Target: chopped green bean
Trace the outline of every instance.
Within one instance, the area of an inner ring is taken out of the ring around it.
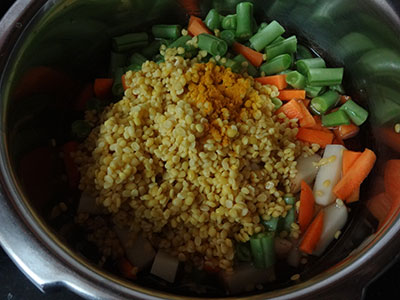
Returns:
[[[129,60],[130,64],[136,64],[141,66],[144,62],[146,62],[147,58],[142,55],[138,53],[133,53],[130,58]]]
[[[236,61],[240,62],[241,65],[244,70],[242,71],[247,71],[248,74],[253,77],[258,77],[259,75],[259,73],[256,67],[253,66],[243,55],[239,54],[233,59]]]
[[[313,68],[308,70],[307,77],[307,81],[308,85],[313,86],[330,86],[337,85],[341,84],[343,77],[343,68]]]
[[[144,32],[141,33],[132,33],[113,38],[112,43],[113,41],[113,50],[117,52],[127,52],[136,48],[148,46],[148,34]]]
[[[281,36],[278,36],[276,39],[271,42],[269,46],[270,46],[277,43],[281,42],[285,40],[285,38]]]
[[[325,87],[317,86],[307,86],[303,89],[305,89],[307,97],[313,98],[316,97],[322,93],[325,89]]]
[[[122,76],[125,72],[125,68],[117,68],[115,72],[113,85],[112,88],[112,92],[115,97],[122,97],[122,96],[124,92],[122,81]]]
[[[90,133],[91,131],[91,127],[86,121],[82,120],[77,120],[72,123],[71,127],[73,135],[78,139],[81,140],[85,139]]]
[[[121,53],[111,52],[110,63],[110,75],[113,76],[117,68],[123,67],[126,65],[127,61],[127,55],[123,53]]]
[[[266,75],[272,75],[283,71],[287,69],[291,66],[292,60],[291,56],[288,54],[283,54],[276,57],[260,66],[260,71],[265,72]]]
[[[253,259],[252,258],[250,247],[250,243],[237,243],[236,246],[236,255],[239,261],[248,262],[249,262]]]
[[[275,105],[275,109],[279,109],[283,104],[283,103],[279,98],[275,98],[275,97],[271,99],[272,103]]]
[[[261,241],[262,240],[256,237],[257,236],[252,236],[250,239],[250,246],[251,252],[253,259],[254,265],[255,267],[260,269],[265,268],[265,264],[264,257],[263,249]]]
[[[232,14],[224,17],[221,24],[222,28],[226,30],[234,30],[235,32],[237,25],[237,16],[236,14]]]
[[[237,20],[236,31],[236,37],[240,40],[245,40],[249,39],[252,35],[253,5],[251,2],[242,2],[237,4],[236,9]]]
[[[238,62],[232,59],[226,58],[224,58],[220,60],[221,63],[225,68],[229,68],[235,73],[240,73],[241,69],[241,63]],[[221,61],[223,60],[226,62],[222,63]]]
[[[322,116],[322,122],[323,126],[328,127],[332,127],[342,125],[346,125],[350,124],[350,120],[344,110],[338,110],[336,111]]]
[[[259,32],[265,28],[268,24],[267,22],[262,22],[259,26],[257,32]]]
[[[222,28],[221,27],[221,17],[217,10],[213,8],[208,13],[204,21],[205,25],[210,29],[213,30]]]
[[[325,68],[326,66],[325,61],[321,58],[310,58],[308,59],[303,59],[299,60],[296,62],[297,70],[304,75],[307,76],[309,69],[314,68]]]
[[[285,30],[278,22],[274,21],[272,21],[272,22],[259,32],[254,35],[249,39],[251,44],[251,47],[257,51],[260,51],[268,45],[285,32]]]
[[[235,41],[235,32],[232,30],[222,30],[219,37],[225,41],[228,45],[229,46],[231,46]]]
[[[341,94],[345,94],[345,91],[343,86],[341,85],[343,84],[339,84],[339,85],[330,86],[330,89],[334,90],[335,91],[336,91]]]
[[[181,32],[182,28],[180,25],[167,25],[161,24],[159,25],[153,25],[152,28],[152,33],[155,38],[159,38],[170,39],[174,40],[181,36]]]
[[[286,53],[291,54],[296,52],[297,46],[297,38],[294,36],[292,36],[288,38],[276,43],[270,45],[266,47],[265,52],[267,55],[267,59],[271,59],[281,54],[285,54]]]
[[[337,104],[339,100],[340,96],[337,92],[329,90],[328,91],[321,95],[312,99],[311,102],[310,107],[311,107],[317,112],[320,114],[324,114],[330,109],[337,105]]]
[[[191,49],[195,47],[194,46],[190,46],[186,43],[192,39],[191,36],[187,35],[186,36],[182,36],[180,37],[170,44],[169,44],[168,48],[177,48],[182,47],[186,49],[184,50],[193,50]]]
[[[278,228],[279,217],[272,217],[268,220],[262,220],[262,223],[267,231],[274,232],[276,232]]]
[[[153,41],[146,47],[142,49],[141,54],[145,56],[145,57],[149,59],[158,53],[159,53],[160,48],[163,43],[162,40],[158,39]]]
[[[306,85],[306,77],[297,71],[293,71],[286,74],[286,82],[291,86],[296,89],[304,89]]]
[[[273,233],[268,233],[264,232],[262,235],[261,240],[261,244],[263,253],[264,261],[264,268],[268,268],[274,265],[276,260],[275,249],[274,237]]]
[[[283,230],[287,231],[289,233],[291,230],[291,224],[295,222],[296,218],[295,208],[293,207],[288,210],[286,215],[284,219],[283,220]]]
[[[295,197],[290,194],[286,194],[288,195],[284,195],[284,200],[287,205],[294,205],[296,201],[296,197]]]
[[[298,44],[297,47],[296,58],[297,60],[313,58],[313,54],[309,50],[308,48],[300,44]]]
[[[127,71],[131,71],[136,72],[141,70],[142,68],[142,64],[138,64],[134,63],[131,64],[125,68],[126,73]]]
[[[219,55],[220,57],[224,56],[227,51],[228,47],[227,43],[223,40],[212,35],[203,33],[203,34],[198,35],[198,47],[201,49],[206,51],[212,55],[215,56]]]
[[[368,117],[368,111],[366,110],[362,107],[352,100],[349,100],[341,106],[339,110],[341,110],[345,111],[348,116],[351,120],[352,122],[358,126],[362,125],[367,119]]]

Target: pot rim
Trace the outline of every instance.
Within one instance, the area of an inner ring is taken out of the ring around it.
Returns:
[[[4,222],[5,226],[0,226],[0,243],[7,253],[24,273],[42,290],[62,286],[69,288],[82,296],[94,299],[109,298],[111,294],[114,299],[126,299],[126,297],[136,297],[144,299],[169,298],[172,296],[176,299],[188,299],[187,297],[174,295],[141,287],[133,283],[122,280],[99,269],[75,254],[63,244],[59,238],[47,228],[44,222],[35,212],[23,194],[12,171],[9,154],[7,148],[5,121],[5,111],[0,111],[3,117],[0,127],[2,133],[2,142],[0,148],[0,178],[2,185],[0,197],[0,215]],[[360,295],[365,285],[376,275],[371,266],[379,263],[385,266],[391,262],[400,244],[400,222],[396,222],[400,217],[397,216],[373,235],[373,239],[367,242],[366,246],[357,253],[350,254],[345,260],[312,278],[299,284],[279,290],[245,297],[247,299],[264,299],[272,296],[276,299],[293,299],[316,295],[330,291],[330,295],[338,292],[347,295],[352,291],[356,295]],[[24,27],[29,28],[28,24],[39,16],[44,14],[45,10],[61,1],[55,0],[50,1],[42,0],[37,1],[17,0],[0,22],[0,67],[3,71],[0,78],[0,87],[2,87],[7,75],[8,60],[14,49],[14,42],[18,46],[25,33]],[[337,289],[349,280],[346,279],[352,279],[347,291]],[[357,273],[357,281],[353,279]],[[239,299],[227,297],[223,299]]]

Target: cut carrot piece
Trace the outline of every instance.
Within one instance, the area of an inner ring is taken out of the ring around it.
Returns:
[[[360,156],[354,163],[350,170],[346,173],[336,185],[333,190],[334,194],[340,199],[345,200],[358,188],[371,171],[376,160],[376,156],[374,152],[369,149],[365,149],[363,153]]]
[[[94,93],[96,97],[102,100],[105,100],[111,97],[112,93],[112,91],[113,79],[109,78],[96,78],[94,84]]]
[[[122,75],[121,82],[122,80],[123,89],[126,90],[127,90],[128,86],[126,84],[125,75],[126,74]]]
[[[62,149],[63,153],[63,158],[66,172],[70,188],[75,188],[78,186],[79,180],[79,172],[77,167],[71,154],[77,151],[78,147],[78,143],[75,141],[70,141],[63,145]]]
[[[300,127],[296,138],[304,142],[307,142],[311,144],[319,144],[323,149],[327,145],[332,143],[334,136],[334,134],[330,132]]]
[[[341,103],[339,104],[343,104],[352,99],[350,98],[352,97],[345,95],[341,95],[340,98],[339,102]]]
[[[131,279],[136,279],[137,268],[136,268],[125,258],[123,257],[118,260],[118,269],[122,275],[126,278]]]
[[[344,150],[343,154],[342,163],[342,176],[345,176],[350,169],[353,165],[356,160],[360,157],[362,153],[348,150]],[[360,190],[360,188],[358,188],[346,199],[346,203],[350,203],[355,202],[359,200]]]
[[[263,54],[243,45],[237,42],[233,42],[233,50],[237,53],[242,55],[253,65],[257,67],[258,67],[262,64],[263,60]]]
[[[301,232],[305,232],[308,226],[312,220],[314,213],[314,207],[315,201],[312,189],[309,186],[305,181],[302,181],[301,184],[300,205],[299,210],[298,221],[300,226]]]
[[[397,198],[395,197],[400,197],[400,160],[390,160],[386,162],[386,164],[384,174],[384,178],[385,190],[388,195],[393,199]]]
[[[271,85],[275,85],[278,89],[278,90],[282,90],[286,88],[287,86],[286,78],[286,74],[283,74],[279,75],[265,76],[256,78],[254,79],[264,85],[267,84]]]
[[[343,125],[337,126],[334,130],[335,135],[343,140],[345,140],[353,137],[357,135],[359,131],[359,127],[357,125],[353,124],[349,124],[347,125]]]
[[[190,16],[188,27],[188,31],[191,36],[196,36],[203,33],[212,34],[212,33],[207,27],[201,19],[197,17],[192,15],[193,16]]]
[[[302,100],[304,104],[307,108],[308,108],[310,104],[311,100],[309,99],[304,99]]]
[[[306,91],[304,90],[284,90],[280,91],[278,98],[283,101],[287,100],[296,99],[305,99],[306,97]]]
[[[334,136],[334,140],[333,138],[332,144],[345,146],[345,145],[342,139],[336,136]]]
[[[316,121],[315,120],[305,105],[303,101],[304,100],[297,100],[302,110],[302,117],[299,122],[300,127],[312,128],[316,125]]]
[[[303,117],[302,112],[302,108],[300,104],[295,100],[294,99],[290,101],[281,106],[276,112],[276,114],[283,113],[290,119],[300,119]]]
[[[322,233],[324,221],[324,212],[325,211],[321,210],[310,225],[307,230],[300,244],[300,245],[299,249],[303,252],[308,254],[312,254],[316,247],[318,242],[320,239]]]
[[[320,116],[314,115],[313,117],[316,123],[312,128],[313,129],[319,130],[327,132],[333,132],[330,129],[322,125],[322,121]]]
[[[344,150],[343,152],[342,165],[342,173],[343,175],[347,174],[347,173],[353,165],[357,159],[361,156],[362,152],[357,152],[348,150]]]
[[[75,109],[79,111],[83,111],[86,109],[86,105],[89,100],[93,98],[94,95],[93,90],[93,84],[88,82],[79,94],[75,103]]]

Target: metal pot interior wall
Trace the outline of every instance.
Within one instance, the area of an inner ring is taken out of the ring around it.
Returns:
[[[51,144],[61,145],[69,138],[70,123],[75,117],[72,100],[76,97],[82,86],[96,76],[106,76],[111,45],[111,37],[129,32],[146,30],[150,24],[164,22],[183,23],[187,20],[186,1],[158,0],[117,0],[83,1],[72,0],[68,1],[48,1],[26,27],[10,59],[1,84],[2,128],[11,169],[16,176],[15,184],[21,186],[34,214],[48,224],[48,216],[54,203],[67,192],[62,188],[63,184],[54,174],[60,171],[57,154]],[[393,125],[400,121],[400,28],[399,5],[392,1],[348,1],[344,0],[296,1],[287,0],[261,1],[254,0],[256,20],[277,20],[304,43],[327,60],[331,66],[345,66],[345,88],[352,97],[368,106],[370,113],[370,122],[362,127],[361,142],[354,142],[352,146],[360,149],[365,145],[375,150],[378,155],[377,166],[362,190],[362,202],[352,206],[352,219],[345,229],[342,237],[326,255],[312,263],[302,276],[304,282],[332,268],[345,259],[349,260],[358,253],[352,251],[356,248],[379,227],[382,235],[397,212],[397,200],[392,198],[384,206],[376,196],[385,192],[384,177],[386,160],[399,157],[400,147],[400,135],[394,133]],[[213,6],[222,13],[233,13],[237,0],[192,1],[191,13],[198,13],[203,16]],[[358,250],[367,249],[374,244],[366,242]],[[50,224],[45,230],[53,230],[57,224]]]

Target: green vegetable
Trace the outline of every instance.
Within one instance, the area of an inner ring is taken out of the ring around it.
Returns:
[[[197,36],[198,38],[198,47],[201,49],[206,51],[212,55],[215,56],[219,55],[220,57],[224,56],[227,51],[228,47],[227,43],[223,40],[212,35],[208,34],[201,34]]]
[[[357,125],[358,126],[362,125],[367,119],[368,117],[368,111],[363,108],[353,101],[353,100],[349,100],[341,106],[339,110],[346,112],[346,113],[353,123]]]
[[[266,47],[265,50],[268,59],[271,59],[281,54],[285,54],[286,53],[291,54],[296,52],[297,46],[297,40],[296,36],[292,36],[279,42],[273,43]]]
[[[260,233],[251,237],[250,242],[250,246],[253,259],[255,267],[260,269],[267,268],[271,267],[275,262],[275,254],[274,237],[274,233],[270,232],[263,232],[265,233]]]
[[[307,77],[308,85],[313,86],[330,86],[337,85],[341,84],[343,77],[343,68],[312,68],[308,70]]]
[[[145,57],[142,55],[138,53],[133,53],[130,58],[129,61],[130,64],[136,64],[141,66],[143,63],[147,61],[146,57]]]
[[[268,220],[262,220],[262,224],[263,224],[267,231],[274,232],[276,232],[278,229],[279,218],[273,217],[272,217]]]
[[[210,29],[213,30],[222,28],[221,27],[221,17],[219,13],[218,13],[216,9],[211,9],[208,13],[204,21],[205,25]]]
[[[339,100],[340,96],[337,92],[330,90],[319,96],[312,99],[311,102],[310,107],[314,110],[320,114],[324,114],[330,109],[337,105],[337,104]]]
[[[285,40],[285,38],[281,36],[277,37],[274,41],[271,42],[269,46],[270,46],[277,43],[281,42]]]
[[[259,269],[265,268],[265,264],[264,257],[263,248],[261,243],[261,239],[257,238],[255,237],[257,236],[252,236],[250,239],[250,245],[251,253],[253,258],[254,266],[257,268],[261,268]]]
[[[249,39],[252,35],[252,31],[253,9],[253,4],[249,2],[242,2],[237,4],[236,9],[237,20],[236,33],[236,37],[240,40],[245,40]]]
[[[191,36],[187,35],[188,36],[182,36],[177,39],[168,46],[168,48],[177,48],[181,47],[185,49],[186,51],[190,51],[194,49],[194,46],[190,45],[189,45],[186,43],[192,39]]]
[[[301,73],[306,76],[311,68],[325,68],[326,66],[325,61],[321,58],[311,58],[307,59],[303,59],[299,60],[296,62],[297,70]]]
[[[332,127],[342,125],[346,125],[350,124],[350,120],[344,110],[338,110],[336,111],[322,116],[322,125],[326,127]]]
[[[142,68],[142,64],[138,64],[132,63],[134,64],[131,64],[125,68],[125,72],[130,71],[136,72],[141,70]]]
[[[267,22],[262,22],[259,26],[258,30],[256,31],[258,32],[265,28],[268,24]]]
[[[227,68],[231,68],[232,72],[236,73],[240,73],[241,69],[241,64],[233,59],[225,58],[224,57],[225,61],[222,65]],[[221,63],[221,60],[220,61]]]
[[[296,58],[297,60],[313,58],[313,54],[309,50],[308,48],[300,44],[298,44],[297,47]]]
[[[252,65],[243,55],[239,54],[233,59],[238,62],[239,62],[244,70],[245,72],[246,70],[248,74],[253,77],[258,77],[259,74],[257,68]],[[244,64],[243,63],[245,62],[246,67],[243,67]]]
[[[306,85],[306,77],[297,71],[293,71],[286,74],[286,82],[291,86],[296,89],[304,89]]]
[[[257,51],[260,51],[275,40],[275,39],[281,35],[285,32],[285,30],[278,22],[274,21],[273,21],[263,29],[250,38],[251,47]]]
[[[234,30],[235,32],[237,25],[237,15],[235,14],[231,14],[233,15],[229,15],[225,16],[221,23],[222,29],[229,30]]]
[[[155,38],[159,38],[170,39],[174,40],[181,36],[181,32],[182,28],[180,25],[153,25],[152,28],[152,33]]]
[[[260,66],[260,71],[264,71],[266,75],[272,75],[283,71],[287,69],[291,66],[292,60],[291,56],[288,54],[283,54],[274,58]]]
[[[341,94],[345,94],[345,92],[344,87],[340,84],[338,85],[336,85],[330,86],[330,89],[336,91]]]
[[[305,89],[307,97],[313,98],[316,97],[322,93],[325,89],[325,87],[317,86],[307,86],[303,89]]]
[[[72,123],[71,127],[73,135],[78,139],[81,140],[85,139],[90,133],[91,131],[91,127],[86,121],[82,120],[77,120]]]
[[[154,40],[146,47],[141,50],[141,54],[147,58],[150,59],[159,52],[160,48],[163,43],[163,40]]]
[[[283,102],[278,98],[272,98],[271,100],[275,106],[275,109],[279,109],[283,104]]]
[[[236,246],[236,257],[237,257],[239,261],[245,262],[249,262],[252,261],[252,256],[250,248],[250,243],[248,242],[246,243],[237,243]]]
[[[110,63],[110,75],[113,76],[117,68],[123,67],[126,65],[127,61],[127,55],[122,53],[111,52]]]
[[[225,41],[228,45],[229,46],[231,46],[235,41],[235,32],[232,30],[222,30],[219,37]]]
[[[112,41],[113,50],[117,52],[127,52],[136,48],[144,47],[148,45],[148,34],[144,32],[140,33],[132,33],[113,38]]]
[[[122,96],[124,92],[122,81],[122,76],[125,72],[125,68],[117,68],[116,72],[115,70],[114,80],[112,88],[112,91],[113,95],[119,98],[122,97]]]

